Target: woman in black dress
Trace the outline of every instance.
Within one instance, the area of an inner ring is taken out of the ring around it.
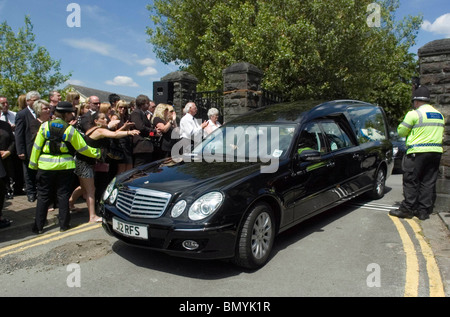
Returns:
[[[152,123],[158,132],[162,134],[162,138],[160,144],[160,148],[156,152],[158,153],[156,159],[161,159],[166,158],[171,156],[171,151],[175,140],[172,139],[172,131],[177,127],[176,118],[176,113],[172,105],[165,104],[158,104],[155,110],[154,115],[152,119]]]
[[[132,141],[132,137],[131,136],[123,138],[114,140],[114,141],[117,146],[118,150],[120,150],[124,157],[118,162],[117,174],[124,172],[133,168],[133,156],[132,154],[133,150]],[[111,120],[121,120],[117,127],[119,129],[126,125],[125,129],[127,130],[135,124],[132,122],[130,122],[129,105],[126,101],[121,100],[117,102],[115,113]]]

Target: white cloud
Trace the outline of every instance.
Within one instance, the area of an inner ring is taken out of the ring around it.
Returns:
[[[439,17],[432,23],[430,21],[426,20],[423,22],[421,27],[426,31],[438,34],[442,34],[448,38],[450,38],[450,13],[445,13],[447,14],[442,15]]]
[[[144,70],[137,73],[138,76],[148,76],[155,75],[159,72],[153,67],[146,67]]]
[[[139,87],[140,86],[136,83],[134,81],[131,77],[125,76],[116,76],[112,81],[110,80],[106,81],[106,84],[116,86]]]
[[[96,5],[83,5],[82,8],[82,12],[87,15],[89,19],[95,20],[97,24],[98,23],[104,24],[109,21],[108,20],[108,14],[105,10],[100,7]]]
[[[129,65],[142,65],[146,68],[136,73],[139,76],[153,76],[158,74],[158,70],[152,66],[157,64],[156,60],[150,58],[138,59],[137,55],[135,54],[128,53],[110,44],[96,40],[91,38],[71,39],[66,38],[61,41],[73,48],[91,52],[107,57],[113,58],[123,62]]]
[[[79,39],[71,38],[61,40],[67,45],[73,48],[101,55],[101,56],[108,57],[121,61],[131,66],[141,65],[146,67],[136,73],[139,76],[153,76],[158,74],[158,70],[153,66],[157,64],[156,60],[149,58],[139,59],[137,55],[125,52],[121,49],[118,49],[113,45],[90,38],[81,38]],[[107,84],[111,85],[122,86],[138,87],[138,84],[135,83],[132,78],[125,76],[117,76],[112,80],[108,80]]]
[[[152,66],[156,64],[156,62],[154,59],[148,58],[144,58],[146,59],[137,60],[137,63],[147,67],[145,69],[137,73],[138,76],[149,76],[156,75],[158,72],[156,68],[152,67]]]
[[[88,38],[83,38],[81,39],[63,39],[62,41],[66,44],[74,48],[88,51],[92,52],[119,60],[127,64],[131,65],[132,63],[130,56],[127,56],[127,54],[110,44],[103,42],[98,41],[94,39]]]
[[[152,66],[156,64],[156,61],[154,59],[148,58],[144,58],[146,59],[138,60],[137,61],[138,63],[145,66]]]
[[[74,48],[91,51],[100,54],[104,56],[109,56],[111,55],[111,51],[113,51],[113,47],[111,45],[93,39],[85,38],[83,39],[63,39],[63,43],[64,42],[68,45]]]
[[[71,85],[78,85],[83,86],[84,84],[84,82],[80,80],[74,79],[70,79],[67,81],[66,82],[67,85],[73,84]]]

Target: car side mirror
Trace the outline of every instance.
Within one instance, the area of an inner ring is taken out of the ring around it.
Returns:
[[[319,151],[315,150],[304,150],[297,154],[297,157],[300,162],[304,162],[319,161],[321,160],[321,154]]]

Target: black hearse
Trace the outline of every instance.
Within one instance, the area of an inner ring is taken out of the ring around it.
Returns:
[[[231,259],[238,265],[249,268],[258,268],[266,263],[270,255],[275,235],[317,214],[364,193],[371,195],[375,199],[383,198],[386,178],[391,174],[393,166],[392,148],[383,108],[355,100],[341,100],[321,103],[308,101],[280,104],[256,110],[231,121],[207,137],[190,154],[155,162],[132,170],[118,176],[108,185],[100,205],[105,230],[126,243],[162,251],[172,255],[200,259]]]

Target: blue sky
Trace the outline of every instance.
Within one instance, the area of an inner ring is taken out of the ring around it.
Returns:
[[[145,33],[146,27],[151,25],[150,14],[146,7],[152,0],[133,0],[129,1],[97,0],[41,0],[37,1],[25,0],[0,0],[0,22],[6,21],[15,31],[24,26],[24,15],[29,14],[34,28],[33,32],[36,36],[36,44],[46,47],[53,59],[61,60],[63,73],[72,72],[71,83],[122,94],[134,97],[142,93],[152,97],[153,83],[169,73],[177,70],[176,65],[165,65],[157,59]],[[410,51],[416,53],[419,48],[431,41],[450,37],[450,0],[402,0],[396,14],[398,20],[407,15],[423,14],[424,23],[417,37],[417,43]],[[76,11],[68,6],[72,3],[79,4],[81,27],[68,27],[67,18]]]

